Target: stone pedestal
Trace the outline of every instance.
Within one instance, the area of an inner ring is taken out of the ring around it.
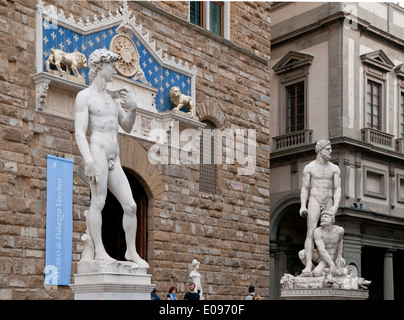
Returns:
[[[85,84],[85,79],[80,77],[77,77],[73,75],[66,73],[65,71],[60,74],[57,70],[49,70],[47,72],[60,77],[73,81],[78,82],[84,84]]]
[[[192,113],[190,112],[185,112],[180,110],[172,109],[170,112],[177,115],[191,119],[192,119]]]
[[[362,290],[347,289],[333,288],[318,288],[314,289],[281,289],[281,300],[363,300],[368,299],[369,294],[368,291]]]
[[[352,277],[348,274],[340,276],[332,276],[328,274],[318,277],[305,277],[299,276],[295,277],[290,274],[284,274],[280,281],[281,287],[281,299],[284,300],[364,300],[369,298],[369,292],[367,288],[371,282],[359,277]]]
[[[151,275],[147,274],[147,268],[141,268],[136,264],[131,262],[121,261],[108,262],[91,260],[92,261],[80,261],[78,267],[78,274],[74,274],[74,284],[69,285],[73,291],[75,300],[95,300],[99,299],[106,300],[151,300],[151,292],[155,285],[151,283]]]

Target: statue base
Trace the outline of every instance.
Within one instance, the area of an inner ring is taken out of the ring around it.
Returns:
[[[284,300],[363,300],[368,299],[369,293],[367,286],[372,282],[359,277],[352,277],[348,274],[340,276],[331,276],[329,273],[319,277],[307,276],[293,276],[290,274],[284,274],[280,281],[281,287],[281,299]]]
[[[155,285],[151,283],[151,275],[147,274],[147,268],[141,267],[135,263],[127,261],[115,261],[111,262],[94,260],[88,260],[78,262],[78,274],[74,274],[74,284],[69,285],[73,292],[75,300],[151,300],[151,292]]]
[[[368,291],[362,290],[347,289],[333,288],[318,288],[314,289],[281,289],[281,300],[364,300],[368,299],[369,295]]]

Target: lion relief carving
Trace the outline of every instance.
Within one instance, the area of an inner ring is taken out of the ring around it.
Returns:
[[[66,70],[64,71],[68,74],[70,74],[70,69],[77,78],[83,78],[83,76],[79,74],[78,69],[87,68],[87,60],[84,54],[77,51],[70,53],[66,53],[59,49],[51,49],[51,53],[49,57],[46,62],[46,71],[48,72],[51,70],[49,65],[55,65],[60,75],[64,74],[63,73],[62,66],[64,66]]]
[[[173,110],[179,110],[183,107],[185,106],[190,112],[191,113],[191,117],[194,118],[195,116],[195,106],[192,97],[188,96],[185,95],[181,93],[179,88],[175,86],[170,89],[170,93],[169,95],[171,100],[175,107]]]

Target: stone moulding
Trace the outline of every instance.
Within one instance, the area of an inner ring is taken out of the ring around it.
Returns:
[[[134,274],[111,272],[96,272],[92,273],[76,274],[74,276],[75,283],[70,285],[71,290],[73,291],[75,300],[90,300],[94,299],[111,300],[150,300],[150,293],[155,286],[156,285],[151,283],[151,275],[143,274]]]
[[[145,141],[151,142],[155,142],[156,137],[152,133],[154,129],[162,129],[169,135],[174,122],[177,121],[182,129],[191,128],[197,129],[202,129],[206,127],[206,124],[186,116],[186,113],[181,112],[177,114],[173,112],[160,113],[143,107],[136,108],[137,117],[132,132],[127,134],[120,127],[119,132],[123,134],[132,136]],[[44,111],[66,119],[75,120],[72,115],[74,107],[74,102],[71,103],[69,113],[63,114],[58,114],[53,111],[48,109],[46,103],[46,98],[49,92],[52,88],[61,89],[74,95],[87,87],[87,85],[76,82],[45,72],[41,72],[33,75],[32,77],[36,87],[36,111]]]
[[[140,292],[144,293],[149,294],[154,287],[154,285],[144,286],[146,285],[126,285],[104,284],[90,284],[85,286],[85,287],[72,284],[70,286],[75,294],[82,293],[97,293],[104,292],[127,293]]]
[[[286,300],[305,300],[309,299],[314,300],[347,300],[351,299],[356,300],[363,300],[368,299],[369,295],[369,291],[359,290],[346,289],[334,288],[318,288],[314,289],[313,288],[309,289],[281,289],[281,299]]]
[[[63,89],[67,91],[76,93],[86,88],[86,85],[79,82],[72,81],[68,78],[63,78],[57,75],[50,73],[45,72],[42,72],[32,75],[32,78],[35,84],[36,90],[36,110],[42,110],[46,109],[46,99],[48,95],[49,86],[52,82],[52,86],[58,88]]]

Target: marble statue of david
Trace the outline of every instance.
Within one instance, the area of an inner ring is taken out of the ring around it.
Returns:
[[[115,64],[119,59],[119,55],[105,49],[94,50],[88,61],[90,86],[77,94],[75,105],[75,135],[77,144],[85,163],[85,174],[89,179],[89,183],[91,190],[91,202],[87,217],[87,228],[94,245],[94,260],[116,261],[107,254],[102,241],[101,231],[102,219],[101,212],[104,207],[108,188],[120,202],[124,212],[123,225],[125,233],[127,248],[125,255],[126,260],[135,262],[142,267],[149,267],[146,261],[140,258],[136,250],[136,237],[137,223],[136,212],[137,206],[133,198],[129,183],[120,163],[118,140],[118,129],[120,125],[127,133],[131,132],[136,119],[136,112],[137,104],[133,92],[127,88],[121,88],[113,98],[107,90],[107,83],[112,81],[115,70]],[[126,114],[121,105],[120,100],[130,108]],[[87,131],[89,135],[88,141],[86,137]]]

